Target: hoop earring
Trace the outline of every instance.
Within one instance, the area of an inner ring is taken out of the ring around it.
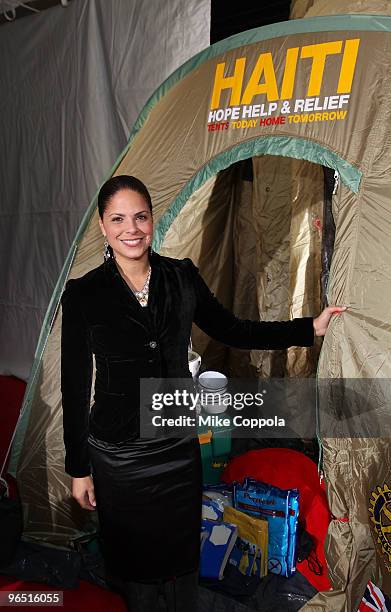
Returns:
[[[104,244],[104,251],[103,256],[105,261],[106,261],[112,257],[107,239],[105,237]]]

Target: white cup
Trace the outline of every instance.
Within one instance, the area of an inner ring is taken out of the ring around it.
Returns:
[[[199,354],[194,351],[190,350],[188,352],[188,359],[189,369],[194,380],[197,376],[200,368],[201,362],[201,358]]]
[[[228,379],[223,373],[215,371],[205,371],[199,376],[198,381],[199,385],[205,390],[212,393],[220,391],[226,388],[228,383]]]

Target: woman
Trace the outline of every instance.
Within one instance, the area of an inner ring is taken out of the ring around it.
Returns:
[[[215,339],[235,347],[252,349],[282,349],[293,345],[311,346],[315,335],[324,335],[331,316],[345,308],[327,307],[317,319],[306,318],[274,323],[239,320],[222,306],[210,291],[190,259],[178,260],[160,256],[151,251],[153,226],[151,198],[144,184],[130,175],[110,178],[103,186],[98,196],[99,222],[105,241],[105,262],[82,277],[68,281],[62,297],[62,342],[61,385],[66,456],[65,469],[72,478],[72,495],[84,509],[98,511],[103,553],[108,574],[113,583],[119,579],[130,611],[156,611],[159,588],[164,591],[171,610],[190,612],[197,609],[197,574],[199,559],[202,478],[198,438],[143,440],[139,434],[139,378],[190,378],[188,366],[188,345],[193,322]],[[93,354],[97,365],[93,405],[90,412]]]

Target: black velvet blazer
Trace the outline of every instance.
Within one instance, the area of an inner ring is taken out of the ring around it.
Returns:
[[[90,475],[87,440],[89,431],[99,439],[116,442],[137,436],[137,422],[139,411],[139,379],[151,377],[162,378],[179,378],[190,377],[188,366],[188,345],[193,321],[209,335],[227,345],[249,349],[280,349],[292,346],[311,346],[313,342],[313,328],[312,317],[283,322],[264,322],[240,320],[222,306],[208,288],[191,259],[177,260],[153,253],[151,257],[151,275],[148,307],[142,307],[121,275],[114,260],[110,259],[80,278],[68,280],[62,297],[61,378],[66,472],[75,477]],[[94,402],[90,413],[93,355],[96,363],[96,376],[94,388]]]

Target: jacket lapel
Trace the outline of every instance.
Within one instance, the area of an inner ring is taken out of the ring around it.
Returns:
[[[110,258],[104,262],[104,268],[105,276],[111,292],[112,289],[121,305],[121,315],[135,323],[142,326],[146,329],[148,328],[148,316],[144,309],[140,304],[130,288],[122,277],[113,258]]]

